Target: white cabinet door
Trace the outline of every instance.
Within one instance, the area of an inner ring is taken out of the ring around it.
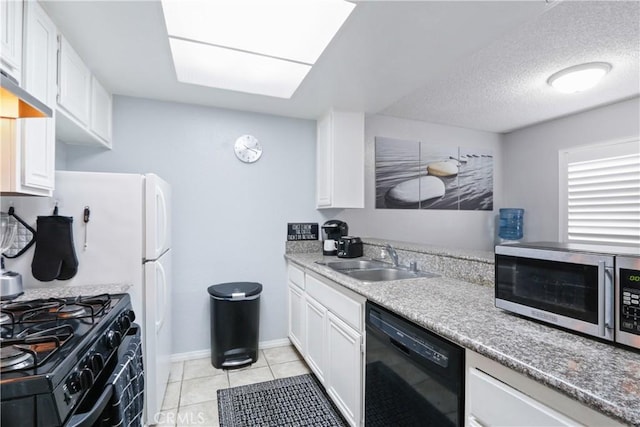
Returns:
[[[317,124],[316,191],[316,200],[317,208],[364,208],[364,114],[355,112],[340,112],[332,110],[320,119]]]
[[[58,116],[56,122],[56,139],[69,144],[88,145],[112,149],[112,96],[96,78],[82,60],[65,39],[61,35],[58,69]]]
[[[328,114],[317,121],[317,129],[316,166],[316,199],[317,207],[330,207],[332,202],[331,193],[333,175],[333,163],[331,162],[332,154],[332,145],[330,140],[331,136],[332,120],[332,115]]]
[[[20,82],[21,78],[22,53],[23,49],[22,35],[23,29],[23,4],[22,0],[0,0],[0,62],[1,68],[14,78]]]
[[[335,316],[329,311],[327,318],[328,322],[327,331],[327,391],[341,411],[352,427],[360,425],[362,410],[362,368],[363,364],[362,335]]]
[[[109,145],[111,144],[112,116],[112,99],[111,95],[100,83],[95,77],[92,77],[91,92],[91,110],[90,129],[99,137],[105,140]]]
[[[468,387],[467,394],[470,401],[468,417],[468,425],[498,426],[576,426],[580,424],[498,380],[472,367],[468,372]]]
[[[26,1],[25,6],[24,75],[23,84],[26,90],[43,102],[54,109],[56,96],[56,64],[57,42],[57,28],[38,3],[34,1]],[[55,112],[54,117],[23,120],[22,137],[22,186],[53,191],[55,175]]]
[[[467,349],[465,353],[466,374],[465,379],[465,425],[473,427],[514,425],[523,426],[564,426],[568,425],[609,426],[622,426],[621,423],[567,396],[485,357]]]
[[[306,360],[310,367],[322,383],[325,384],[326,356],[325,348],[326,326],[327,309],[311,297],[307,295],[305,298],[305,327],[304,334],[306,338]]]
[[[302,290],[289,281],[288,291],[289,301],[289,337],[292,343],[304,357],[306,354],[304,328],[305,319],[304,318],[304,294]]]
[[[90,114],[91,76],[90,71],[65,38],[61,36],[60,44],[59,69],[59,92],[58,102],[59,106],[81,124],[85,126],[89,126]]]

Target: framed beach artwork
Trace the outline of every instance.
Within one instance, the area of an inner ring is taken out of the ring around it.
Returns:
[[[470,147],[376,137],[375,148],[376,209],[429,209],[452,210],[493,210],[493,151],[489,148]]]

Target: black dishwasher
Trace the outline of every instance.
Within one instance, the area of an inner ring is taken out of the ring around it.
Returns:
[[[464,352],[463,348],[442,338],[371,302],[366,302],[365,426],[369,427],[380,426],[462,426],[464,418]]]

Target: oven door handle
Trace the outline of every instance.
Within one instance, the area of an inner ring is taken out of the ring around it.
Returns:
[[[91,426],[96,422],[98,418],[104,411],[106,407],[111,401],[114,391],[114,386],[111,384],[107,384],[103,392],[94,405],[88,412],[74,415],[71,417],[65,427],[84,427]]]

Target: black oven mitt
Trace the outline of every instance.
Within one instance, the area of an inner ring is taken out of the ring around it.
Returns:
[[[54,215],[55,216],[38,216],[37,221],[37,230],[35,247],[35,251],[31,266],[34,278],[41,281],[51,281],[55,279],[62,280],[68,280],[76,275],[78,267],[78,261],[75,252],[73,240],[72,228],[73,218],[69,217]]]

